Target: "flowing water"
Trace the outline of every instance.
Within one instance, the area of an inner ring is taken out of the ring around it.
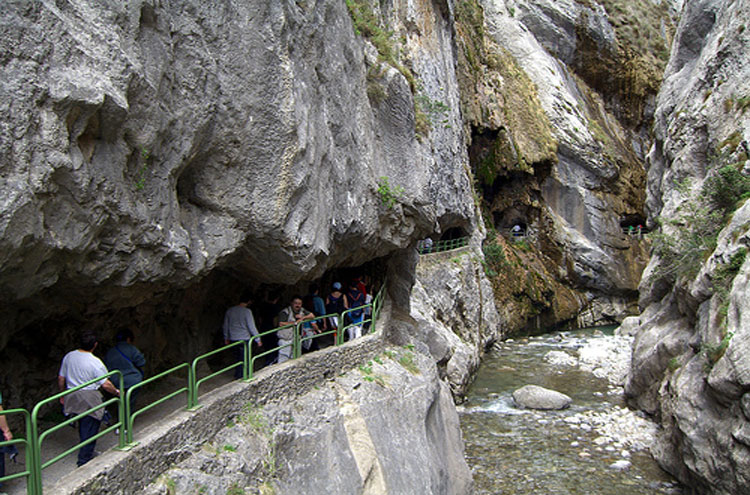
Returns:
[[[575,366],[551,365],[544,357],[549,351],[564,351],[574,356],[578,347],[603,334],[593,330],[568,331],[504,342],[486,356],[468,395],[468,401],[459,409],[468,462],[473,471],[476,494],[540,494],[581,495],[680,494],[680,489],[671,477],[662,471],[645,450],[638,450],[638,444],[605,442],[602,437],[603,426],[595,421],[580,420],[588,415],[614,417],[627,424],[640,424],[645,422],[626,411],[621,388],[610,385],[608,381]],[[563,392],[573,399],[571,407],[561,411],[531,411],[515,407],[511,393],[528,383]]]

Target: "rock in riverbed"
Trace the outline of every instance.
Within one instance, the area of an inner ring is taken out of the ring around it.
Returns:
[[[570,397],[559,392],[534,385],[527,385],[513,392],[512,396],[517,405],[524,408],[532,409],[555,410],[563,409],[568,407],[572,401]]]

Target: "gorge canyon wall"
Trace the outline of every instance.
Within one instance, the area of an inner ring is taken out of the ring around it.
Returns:
[[[641,283],[641,314],[634,348],[633,367],[625,390],[634,405],[659,418],[663,428],[655,453],[660,463],[698,493],[736,494],[750,491],[750,444],[747,433],[750,419],[748,377],[748,281],[750,266],[745,257],[750,240],[750,207],[745,200],[750,190],[750,148],[750,113],[746,111],[750,101],[750,39],[745,26],[750,15],[750,3],[746,1],[686,1],[656,108],[653,145],[648,153],[648,209],[651,222],[660,224],[660,234],[654,241],[654,254]]]
[[[94,329],[107,341],[123,326],[133,326],[153,372],[215,347],[223,311],[243,288],[280,290],[285,297],[362,272],[384,285],[395,317],[385,338],[414,346],[437,362],[437,374],[460,400],[484,350],[493,341],[521,329],[618,322],[642,308],[628,393],[634,405],[660,418],[665,427],[658,458],[674,475],[707,491],[714,483],[724,494],[747,488],[748,404],[746,338],[748,211],[710,188],[748,175],[748,0],[647,1],[583,0],[286,0],[259,3],[146,0],[92,3],[78,0],[27,2],[18,0],[0,4],[0,190],[0,359],[16,372],[0,377],[3,396],[17,406],[27,407],[56,390],[52,378],[79,330]],[[461,254],[419,259],[413,246],[424,237],[467,236],[471,246]],[[645,277],[651,241],[626,234],[636,224],[658,231]],[[696,251],[691,236],[720,226]],[[522,224],[525,235],[519,241],[507,231]],[[698,222],[705,207],[722,214]],[[697,266],[672,262],[686,254]]]

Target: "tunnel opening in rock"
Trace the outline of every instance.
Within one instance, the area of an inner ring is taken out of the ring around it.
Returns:
[[[278,295],[278,312],[296,295],[305,298],[309,296],[312,285],[317,284],[323,299],[329,294],[335,282],[339,282],[345,292],[350,282],[357,279],[366,285],[367,292],[374,295],[384,287],[388,257],[381,257],[356,266],[341,266],[329,268],[319,277],[288,283],[271,284],[258,281],[226,266],[217,268],[197,282],[185,286],[147,285],[125,287],[80,287],[68,282],[53,287],[29,300],[18,301],[11,311],[6,307],[8,339],[0,343],[0,356],[6,370],[16,370],[2,381],[4,397],[19,407],[32,408],[37,401],[57,393],[56,377],[63,355],[77,348],[77,337],[84,331],[94,331],[99,341],[95,354],[101,359],[113,345],[116,333],[126,328],[134,331],[136,344],[146,357],[145,375],[151,376],[224,345],[222,326],[225,310],[239,302],[240,294],[247,291],[252,293],[251,311],[259,315],[258,328],[274,329],[274,322],[260,319],[261,309],[269,295]],[[214,371],[231,360],[231,352],[208,359],[206,365]]]
[[[627,214],[621,218],[620,223],[620,227],[626,232],[635,229],[639,227],[643,228],[645,225],[645,219],[642,215],[638,214]]]
[[[469,235],[463,227],[451,227],[442,233],[439,240],[444,241],[455,240],[463,238]]]

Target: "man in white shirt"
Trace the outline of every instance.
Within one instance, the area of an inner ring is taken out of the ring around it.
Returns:
[[[70,352],[63,358],[60,370],[58,374],[58,386],[61,391],[76,387],[109,373],[101,360],[92,354],[98,343],[95,335],[90,332],[85,332],[80,336],[80,348]],[[66,396],[60,399],[66,415],[78,415],[102,403],[102,397],[99,391],[100,387],[115,396],[119,396],[119,390],[107,379],[102,379]],[[101,408],[84,417],[79,420],[79,438],[81,443],[96,435],[99,429],[105,410]],[[95,440],[83,446],[79,451],[77,465],[81,466],[94,458]]]
[[[253,336],[257,336],[259,333],[255,324],[253,313],[248,307],[251,301],[251,294],[245,291],[240,298],[240,302],[236,305],[231,307],[226,311],[223,324],[223,333],[225,345],[239,341],[249,341]],[[236,346],[234,354],[236,361],[243,361],[243,346]],[[242,378],[242,367],[236,367],[234,375],[236,379]],[[254,342],[259,348],[263,346],[260,338],[255,338]]]

